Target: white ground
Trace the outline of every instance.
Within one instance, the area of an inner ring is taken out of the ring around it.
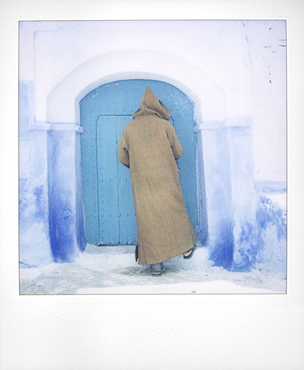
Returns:
[[[207,294],[274,293],[286,293],[286,280],[265,271],[254,270],[249,273],[241,273],[231,272],[219,267],[213,267],[208,257],[206,248],[201,247],[197,249],[192,259],[186,260],[179,256],[164,262],[165,272],[159,277],[152,277],[148,266],[141,266],[136,263],[134,257],[134,246],[98,247],[88,244],[86,249],[74,263],[53,263],[43,268],[20,269],[20,294],[160,294],[180,294],[184,293],[193,294],[203,293]]]

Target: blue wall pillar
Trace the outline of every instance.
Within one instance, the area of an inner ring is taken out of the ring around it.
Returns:
[[[230,155],[231,183],[231,200],[233,205],[232,214],[232,219],[234,246],[232,271],[249,271],[255,267],[258,244],[258,234],[256,218],[257,202],[257,196],[254,185],[254,165],[252,145],[252,134],[250,117],[241,117],[235,120],[226,122],[228,135],[229,139]]]
[[[79,250],[85,249],[85,243],[83,227],[82,204],[82,196],[80,176],[80,165],[79,126],[61,123],[51,124],[51,129],[48,136],[48,178],[49,206],[49,223],[51,247],[55,262],[71,262],[77,257]]]
[[[228,137],[224,122],[219,121],[213,122],[205,122],[197,127],[201,132],[199,136],[203,142],[202,146],[204,155],[206,186],[206,196],[208,220],[208,244],[210,259],[218,266],[222,266],[227,269],[231,269],[233,258],[233,234],[231,218],[231,194],[230,171],[230,159]]]
[[[233,120],[208,122],[201,123],[197,128],[200,132],[200,136],[203,142],[206,183],[206,195],[208,219],[208,244],[210,259],[217,265],[233,271],[248,271],[255,265],[258,246],[258,234],[256,218],[257,197],[254,185],[253,168],[252,138],[250,120],[246,117],[241,117]]]

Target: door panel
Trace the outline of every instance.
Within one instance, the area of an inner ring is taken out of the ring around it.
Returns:
[[[117,159],[117,149],[121,133],[127,123],[131,120],[131,116],[99,116],[97,122],[97,157],[99,212],[99,239],[98,244],[136,244],[136,223],[129,169],[121,165]]]
[[[99,243],[106,242],[106,244],[117,244],[119,240],[118,206],[117,177],[117,172],[118,164],[116,158],[116,116],[100,116],[97,120],[97,139],[98,187],[99,209]]]
[[[118,162],[117,149],[121,134],[126,124],[132,120],[132,114],[139,108],[141,99],[147,85],[149,85],[160,100],[167,106],[172,116],[171,122],[174,127],[183,148],[183,154],[179,162],[180,171],[179,176],[185,202],[189,215],[194,227],[196,227],[198,218],[197,196],[196,161],[196,138],[193,130],[194,126],[194,109],[193,102],[177,88],[167,83],[153,80],[124,80],[102,85],[92,91],[81,100],[80,105],[81,123],[84,129],[81,148],[82,160],[83,193],[85,217],[85,231],[87,240],[93,244],[136,244],[136,221],[129,170]]]
[[[129,169],[118,162],[118,173],[117,177],[118,181],[119,216],[120,240],[121,244],[136,244],[137,231],[136,230],[136,216],[133,199],[131,178]],[[125,126],[133,117],[127,116],[119,116],[117,119],[117,146],[119,143],[120,137]]]
[[[81,157],[82,177],[83,199],[85,222],[85,234],[87,241],[93,244],[98,244],[99,238],[99,213],[98,206],[99,208],[98,187],[97,156],[96,133],[96,126],[95,122],[93,123],[91,115],[89,111],[84,108],[81,112],[81,122],[84,129],[81,140]]]

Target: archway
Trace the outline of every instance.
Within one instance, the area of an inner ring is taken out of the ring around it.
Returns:
[[[226,116],[226,101],[224,92],[206,73],[192,63],[176,55],[159,51],[131,50],[125,50],[104,54],[89,60],[72,71],[50,92],[47,101],[47,120],[50,126],[49,177],[49,205],[62,203],[56,203],[58,194],[64,196],[65,211],[60,220],[62,227],[53,236],[52,243],[59,251],[60,256],[61,250],[60,244],[63,239],[68,240],[68,244],[65,248],[64,260],[71,258],[84,246],[82,198],[81,161],[80,138],[81,134],[79,102],[91,91],[104,84],[119,80],[142,79],[151,79],[168,83],[179,89],[194,102],[194,117],[196,124],[194,129],[197,134],[197,191],[199,214],[197,235],[200,242],[205,243],[207,239],[206,221],[207,217],[206,210],[208,206],[208,235],[212,249],[223,249],[222,244],[216,241],[221,237],[219,231],[223,223],[230,224],[230,188],[224,188],[225,201],[218,205],[218,188],[214,184],[223,184],[222,176],[229,176],[225,163],[219,162],[215,172],[214,156],[209,155],[215,150],[223,156],[229,156],[229,149],[227,141],[213,140],[213,134],[221,139]],[[57,224],[57,209],[51,208],[50,218],[54,215],[54,224]],[[67,177],[63,176],[67,167],[75,171]],[[69,227],[64,227],[66,215],[68,215]],[[232,247],[230,242],[223,248],[230,251]],[[203,106],[204,117],[201,115]],[[134,59],[134,52],[138,57]]]

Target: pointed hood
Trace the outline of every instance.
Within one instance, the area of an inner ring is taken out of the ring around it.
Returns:
[[[146,90],[143,96],[142,95],[141,105],[139,109],[133,114],[133,118],[144,117],[142,116],[152,115],[156,115],[161,118],[167,120],[171,119],[171,115],[170,113],[164,104],[159,100],[158,99],[149,86],[146,86]]]

